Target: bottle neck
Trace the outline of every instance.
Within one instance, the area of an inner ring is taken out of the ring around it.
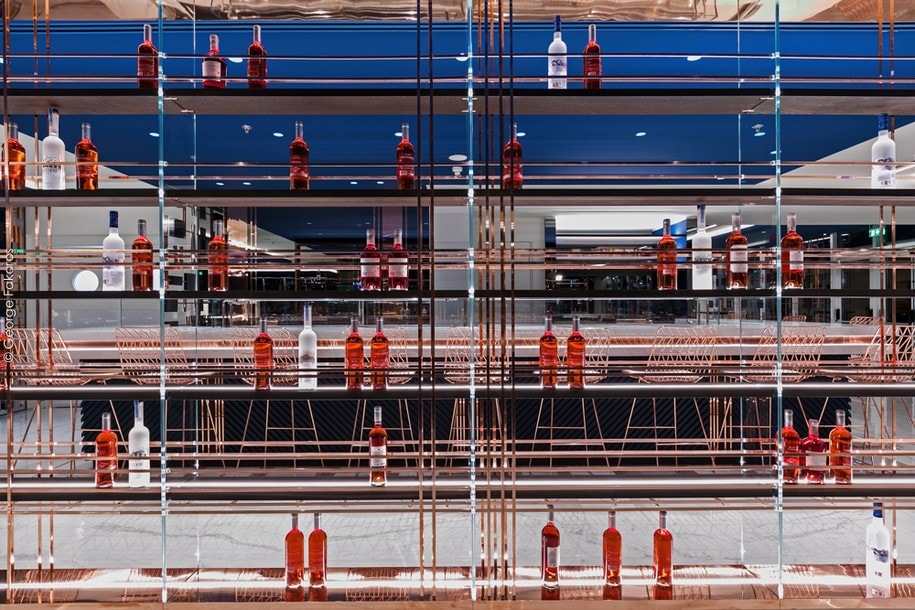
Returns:
[[[374,248],[376,246],[375,235],[375,229],[366,229],[366,246]]]
[[[298,530],[298,514],[296,513],[292,513],[291,516],[291,529],[294,530]]]
[[[117,234],[119,225],[118,220],[118,213],[112,210],[109,214],[109,232],[112,234]]]
[[[18,140],[19,131],[17,123],[8,123],[8,139],[13,140]]]
[[[704,205],[700,205],[697,209],[697,230],[705,233],[706,227],[706,210]]]
[[[403,123],[401,133],[402,131],[402,140],[407,141],[409,140],[409,126],[407,123]]]
[[[224,232],[223,221],[219,220],[215,220],[213,226],[213,238],[218,238],[222,239],[224,236]]]
[[[254,25],[253,28],[253,42],[259,44],[261,41],[261,26],[259,25]]]
[[[376,334],[383,334],[383,318],[379,316],[376,320]]]
[[[551,332],[552,330],[552,321],[551,317],[547,316],[544,320],[544,332]]]
[[[217,35],[210,35],[209,39],[210,47],[210,54],[218,54],[219,50],[219,40]]]
[[[376,406],[374,409],[374,426],[381,426],[382,422],[382,411],[380,406]]]
[[[787,232],[796,232],[796,215],[792,213],[787,215]]]
[[[846,412],[840,409],[836,411],[836,426],[842,428],[846,427]]]
[[[134,410],[134,415],[135,423],[142,424],[144,420],[144,403],[139,401],[135,401]]]
[[[517,123],[513,123],[512,126],[512,138],[513,140],[517,140],[518,134],[518,128]]]
[[[659,529],[666,530],[667,528],[667,511],[661,511],[659,515]]]
[[[260,333],[263,334],[267,334],[267,320],[265,319],[261,319],[260,322]]]
[[[550,523],[554,523],[555,521],[555,510],[553,505],[549,505],[548,508],[548,522]]]
[[[304,328],[309,329],[312,327],[312,308],[311,304],[307,303],[304,305],[304,309],[303,320]]]
[[[608,527],[612,529],[616,529],[617,524],[616,511],[609,511],[608,516]]]
[[[295,121],[295,139],[304,139],[303,122],[301,121]]]
[[[49,124],[48,131],[50,136],[58,136],[59,130],[59,112],[55,109],[51,109],[49,112]]]
[[[577,316],[573,316],[572,323],[572,332],[578,333],[580,330],[580,318]]]
[[[316,530],[320,530],[321,528],[321,514],[319,513],[315,513],[314,516],[314,529]]]
[[[111,427],[111,413],[103,413],[102,416],[102,422],[101,426],[103,431],[110,431]]]
[[[590,43],[596,43],[596,24],[589,24],[588,29],[588,38]]]
[[[152,24],[144,24],[144,31],[143,36],[144,42],[152,42]]]
[[[403,244],[402,229],[397,229],[394,233],[394,242],[393,244],[395,248],[402,248]]]
[[[664,219],[663,222],[663,236],[666,237],[670,237],[671,235],[671,230],[670,219]]]
[[[740,233],[741,225],[741,221],[740,214],[732,214],[732,233]]]
[[[138,222],[138,236],[143,237],[147,237],[147,221],[140,219]]]
[[[81,124],[82,136],[82,140],[91,141],[91,125],[85,122]]]
[[[784,427],[793,428],[793,412],[789,410],[784,410]]]
[[[810,419],[808,422],[808,435],[812,437],[818,437],[818,420],[814,419]]]
[[[354,319],[351,320],[351,324],[350,333],[353,334],[358,334],[358,320],[354,318]]]

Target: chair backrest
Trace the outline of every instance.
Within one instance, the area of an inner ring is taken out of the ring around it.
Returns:
[[[499,349],[492,349],[496,344],[491,345],[477,336],[471,345],[471,329],[467,327],[452,327],[446,330],[445,341],[445,354],[443,368],[443,373],[446,381],[456,384],[465,384],[470,383],[470,365],[472,360],[474,367],[474,379],[476,384],[504,383],[510,376],[505,360],[501,357]]]
[[[871,326],[882,325],[884,321],[882,316],[853,316],[849,321],[849,325],[856,326]]]
[[[598,383],[606,378],[609,372],[611,349],[610,343],[611,337],[610,331],[604,327],[586,327],[580,331],[586,339],[585,376],[585,384]]]
[[[852,360],[853,368],[848,377],[854,381],[879,383],[908,381],[913,378],[913,369],[915,362],[915,325],[878,326],[864,355]]]
[[[78,367],[73,361],[71,354],[58,329],[46,327],[42,328],[12,328],[7,333],[14,345],[11,351],[13,376],[33,385],[62,385],[83,383],[78,374]]]
[[[283,327],[268,327],[268,333],[273,341],[274,363],[274,370],[271,376],[271,384],[278,386],[292,386],[298,384],[298,341],[289,330]],[[254,363],[253,342],[260,333],[259,327],[249,326],[236,326],[231,328],[230,337],[233,355],[233,374],[249,384],[254,385]]]
[[[662,326],[655,334],[644,375],[640,376],[640,380],[647,382],[662,383],[694,383],[709,375],[717,341],[717,331],[713,326]]]
[[[405,329],[398,327],[389,327],[385,329],[385,334],[389,341],[389,361],[388,380],[389,384],[404,384],[410,381],[416,373],[416,368],[411,360],[410,355],[411,350]]]
[[[780,334],[778,326],[768,326],[763,329],[750,365],[753,370],[751,374],[754,379],[767,381],[776,379],[776,364],[781,352],[782,380],[786,382],[797,382],[817,374],[826,335],[826,326],[782,326]]]
[[[124,375],[137,383],[145,385],[154,385],[159,383],[159,369],[163,353],[161,336],[159,327],[119,327],[114,330],[121,368]],[[166,384],[187,384],[195,382],[177,330],[171,327],[165,327],[164,353],[166,372]]]

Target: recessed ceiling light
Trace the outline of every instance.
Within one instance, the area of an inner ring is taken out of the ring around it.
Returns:
[[[385,184],[383,183],[385,182],[380,180],[376,182],[377,184],[381,185]]]
[[[516,137],[524,137],[526,136],[526,132],[524,132],[520,131],[516,133]]]
[[[770,150],[770,155],[776,155],[777,153],[777,151],[775,150],[771,151]]]
[[[468,158],[466,155],[462,154],[453,154],[448,157],[449,161],[456,162],[462,162],[467,160]]]
[[[224,182],[216,182],[215,184],[218,186],[224,186]]]
[[[761,137],[766,135],[766,132],[764,131],[759,131],[754,134],[754,137]]]
[[[272,135],[278,138],[284,137],[284,134],[280,132],[273,132],[273,134]]]
[[[686,60],[689,62],[694,62],[699,60],[702,59],[702,56],[696,55],[690,55],[692,56],[687,56]]]
[[[468,59],[467,55],[463,53],[462,53],[454,59],[458,60],[456,61],[462,62],[466,62]]]
[[[643,137],[647,135],[647,132],[643,131],[639,131],[641,132],[636,132],[635,136],[638,137]]]
[[[153,131],[149,132],[149,135],[153,137],[160,137],[160,134],[157,132],[151,132]]]
[[[398,132],[394,132],[394,135],[397,137],[402,137],[403,135],[403,133],[399,131]]]
[[[353,185],[357,185],[358,183],[358,181],[350,181],[350,184]]]
[[[251,184],[251,182],[245,181],[241,183],[245,186],[250,186]]]
[[[242,63],[245,59],[238,57],[227,57],[228,61],[234,63],[238,64]]]

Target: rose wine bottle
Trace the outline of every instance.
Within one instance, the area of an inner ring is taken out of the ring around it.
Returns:
[[[327,560],[327,536],[325,531],[321,527],[321,517],[320,513],[314,513],[314,528],[308,538],[308,551],[309,583],[310,587],[326,587]]]
[[[59,111],[55,108],[50,108],[48,114],[48,136],[41,141],[41,158],[43,162],[41,173],[42,178],[41,185],[41,190],[64,190],[66,186],[66,177],[64,168],[62,164],[65,159],[65,146],[59,135]]]
[[[782,279],[784,288],[804,288],[804,239],[796,232],[796,213],[787,213],[787,232],[781,239],[782,259]]]
[[[129,468],[129,474],[128,483],[130,487],[147,487],[150,482],[150,463],[149,459],[150,445],[150,433],[144,422],[144,403],[140,401],[134,401],[134,422],[128,436]]]
[[[81,126],[82,132],[81,140],[76,144],[75,151],[75,159],[77,163],[76,170],[76,186],[77,190],[97,190],[99,185],[98,166],[98,150],[91,140],[91,125],[87,122],[83,122]]]
[[[892,598],[891,577],[891,570],[892,544],[890,534],[883,521],[883,506],[881,502],[874,502],[873,507],[873,518],[866,530],[866,560],[865,564],[866,592],[866,598]]]
[[[349,335],[345,342],[345,362],[347,385],[347,390],[361,390],[363,383],[364,357],[364,347],[363,340],[358,331],[358,320],[354,317],[351,321],[351,327]]]
[[[667,528],[667,511],[660,511],[659,516],[659,528],[654,532],[653,539],[653,561],[655,580],[655,586],[661,588],[672,588],[673,558],[673,541],[671,532]]]
[[[312,306],[309,302],[304,307],[304,321],[303,328],[298,337],[298,357],[299,369],[298,388],[305,390],[312,390],[317,388],[317,368],[318,364],[317,351],[317,337],[312,325]]]
[[[102,429],[96,438],[96,452],[95,487],[100,488],[112,488],[118,463],[117,452],[117,437],[111,429],[111,413],[102,413]]]
[[[554,505],[548,505],[548,521],[541,531],[541,575],[542,593],[552,590],[558,591],[560,584],[559,577],[560,555],[560,533],[554,521]]]
[[[554,31],[553,40],[548,48],[548,89],[567,89],[567,47],[561,36],[561,17],[557,14],[554,18]]]
[[[103,263],[102,286],[102,291],[125,291],[125,241],[119,236],[118,227],[118,212],[111,210],[109,214],[109,233],[102,242],[102,259]]]
[[[522,148],[518,139],[518,135],[517,123],[512,123],[512,134],[510,139],[505,145],[502,152],[502,190],[522,189],[523,181],[522,154]]]
[[[375,334],[370,342],[370,354],[371,376],[372,386],[373,390],[385,390],[387,387],[387,371],[390,365],[389,342],[383,331],[383,318],[379,315],[376,320],[376,329]]]
[[[386,460],[387,432],[382,426],[382,411],[379,405],[374,408],[374,425],[369,434],[370,482],[373,487],[383,486],[387,483]]]
[[[896,187],[896,144],[889,134],[889,118],[887,114],[879,114],[878,119],[878,136],[872,147],[871,156],[872,166],[871,187],[876,188],[891,188]]]
[[[295,121],[295,137],[289,146],[290,180],[290,190],[308,190],[310,187],[310,164],[309,157],[310,151],[308,145],[304,140],[303,121]]]
[[[226,61],[219,53],[219,40],[218,35],[212,34],[208,37],[210,46],[208,54],[203,58],[202,65],[203,87],[207,88],[226,89],[227,64]]]
[[[26,151],[24,147],[18,139],[19,133],[17,123],[10,122],[8,125],[8,136],[6,149],[8,156],[9,166],[4,162],[2,169],[3,183],[4,187],[8,186],[9,190],[24,190],[26,182]],[[9,178],[7,181],[7,169]]]
[[[153,246],[147,236],[147,221],[143,219],[138,219],[138,235],[132,243],[131,250],[132,276],[132,285],[134,291],[151,291],[153,287]]]
[[[609,511],[608,516],[608,527],[603,533],[603,569],[605,586],[617,588],[621,587],[622,543],[621,535],[616,526],[616,511]]]
[[[248,88],[253,89],[263,89],[267,87],[267,54],[261,42],[261,25],[253,25],[253,40],[248,49],[247,77],[248,81]]]
[[[292,525],[285,537],[285,601],[304,601],[305,549],[305,538],[303,533],[298,527],[298,517],[297,513],[292,513]]]
[[[387,265],[388,267],[388,288],[391,290],[407,290],[409,283],[408,269],[409,259],[408,253],[403,246],[403,233],[402,229],[394,229],[394,243],[392,249],[388,255]]]
[[[366,244],[360,256],[360,277],[362,290],[367,291],[372,291],[381,290],[381,270],[382,254],[380,249],[376,248],[375,229],[366,229]]]
[[[158,86],[158,50],[153,43],[152,38],[152,25],[146,23],[144,27],[143,40],[138,47],[137,52],[138,57],[137,62],[137,76],[138,88],[145,89],[150,88],[155,90]]]
[[[273,341],[267,331],[267,319],[260,319],[260,331],[253,343],[253,347],[255,374],[254,390],[270,390],[271,386],[271,377],[274,366]]]
[[[741,216],[739,212],[732,214],[732,232],[725,242],[727,262],[726,283],[728,289],[748,289],[748,241],[741,231]]]
[[[583,74],[584,78],[583,85],[583,89],[601,89],[601,49],[596,40],[596,24],[589,24],[588,29],[588,42],[583,51]]]
[[[671,234],[670,218],[663,219],[663,234],[657,245],[657,282],[659,290],[676,290],[677,286],[677,245]]]
[[[413,145],[409,139],[409,123],[402,123],[402,139],[396,148],[396,176],[397,188],[400,190],[413,190],[415,187],[415,150]]]
[[[852,440],[852,435],[846,427],[846,412],[840,408],[836,413],[836,424],[829,436],[829,462],[832,475],[836,484],[850,484],[852,480],[852,462],[851,458]]]
[[[558,341],[552,331],[552,319],[548,315],[545,320],[544,332],[539,340],[539,365],[541,377],[541,388],[552,389],[556,387],[558,374]]]
[[[209,291],[213,291],[222,292],[227,290],[228,278],[228,264],[227,243],[224,237],[223,224],[223,220],[214,220],[213,225],[213,234],[207,246],[208,256],[208,265],[207,286]]]
[[[798,482],[802,452],[800,436],[793,426],[793,412],[787,408],[784,412],[784,425],[781,432],[783,447],[783,482],[787,484],[794,484]]]
[[[808,419],[808,436],[802,440],[803,463],[803,467],[802,475],[807,483],[822,484],[824,481],[827,463],[827,445],[818,435],[818,419]]]
[[[577,389],[583,388],[585,384],[584,377],[584,372],[586,352],[586,341],[580,331],[580,320],[579,316],[573,316],[572,325],[572,330],[567,340],[567,356],[568,378],[570,388]]]

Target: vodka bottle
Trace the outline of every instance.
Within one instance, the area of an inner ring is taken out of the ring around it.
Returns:
[[[654,532],[653,539],[653,562],[656,587],[670,588],[672,586],[673,556],[673,540],[671,532],[667,528],[667,511],[660,511],[659,516],[659,528]]]
[[[781,239],[782,261],[782,282],[784,288],[803,288],[804,284],[804,239],[796,232],[796,213],[787,213],[787,232]]]
[[[583,51],[583,89],[601,89],[601,49],[596,40],[596,24],[590,24],[588,28],[588,42]]]
[[[402,123],[402,139],[396,148],[396,181],[398,190],[413,190],[415,187],[415,150],[413,145],[409,139],[409,123]]]
[[[669,217],[663,220],[663,234],[657,245],[657,285],[659,290],[676,290],[677,286],[677,246],[676,242],[671,235],[671,225]]]
[[[748,289],[748,241],[741,231],[741,217],[739,212],[732,214],[732,232],[725,242],[727,263],[726,270],[727,275],[726,284],[727,289]]]
[[[874,502],[873,518],[866,530],[866,560],[865,564],[866,592],[866,598],[892,598],[891,581],[891,562],[892,552],[890,534],[883,521],[882,503]]]
[[[158,51],[152,40],[152,26],[145,23],[144,28],[143,40],[138,47],[137,52],[137,80],[138,88],[149,88],[156,89],[158,86]]]
[[[210,46],[208,54],[203,58],[202,64],[203,88],[214,88],[223,89],[226,87],[227,65],[225,58],[220,56],[218,35],[213,34],[209,36],[209,44]]]
[[[285,536],[284,542],[285,560],[285,598],[287,602],[304,601],[305,593],[304,585],[305,567],[305,536],[298,526],[298,516],[295,512],[290,515],[292,519],[291,527]]]
[[[24,147],[18,139],[18,125],[11,121],[8,125],[8,135],[6,153],[9,157],[9,165],[8,169],[9,175],[8,186],[9,190],[21,190],[25,188],[26,180],[26,151]],[[4,186],[7,182],[6,176],[7,167],[5,161],[0,169],[3,181]]]
[[[111,413],[102,413],[102,429],[96,438],[96,453],[95,484],[97,488],[112,488],[118,463],[117,452],[117,437],[111,429]]]
[[[99,182],[98,171],[98,150],[91,138],[91,126],[87,121],[81,124],[82,135],[81,139],[77,144],[75,148],[76,174],[76,186],[77,190],[97,190]]]
[[[382,426],[382,407],[376,406],[374,409],[374,425],[369,434],[370,485],[376,487],[385,485],[387,481],[386,470],[387,461],[386,460],[387,432]]]
[[[267,84],[266,80],[267,74],[267,54],[261,42],[261,25],[253,25],[253,40],[248,49],[247,77],[248,81],[248,87],[251,89],[261,89],[266,88]]]
[[[388,273],[388,288],[391,290],[407,290],[409,282],[408,269],[409,257],[407,252],[403,246],[403,234],[402,229],[394,229],[394,243],[391,250],[388,255],[387,263]]]
[[[887,114],[879,114],[878,119],[878,137],[872,146],[871,157],[872,167],[871,186],[881,188],[891,188],[896,186],[896,144],[889,134],[889,119]]]
[[[561,19],[559,15],[554,16],[554,31],[553,40],[549,46],[548,51],[548,89],[567,89],[567,45],[562,41],[561,30]]]
[[[125,291],[125,241],[119,236],[118,227],[118,211],[109,211],[109,233],[102,243],[102,257],[103,263],[102,291]]]
[[[310,187],[310,159],[309,161],[310,150],[304,138],[303,121],[295,121],[295,136],[289,147],[290,183],[290,190],[308,190]]]
[[[59,111],[55,108],[50,108],[48,114],[48,136],[42,140],[41,155],[43,163],[41,171],[42,180],[41,185],[42,190],[64,190],[66,185],[63,163],[65,159],[65,146],[59,135]]]
[[[310,587],[326,587],[327,559],[327,534],[321,527],[321,517],[320,513],[314,513],[314,527],[308,538],[307,544],[308,550],[308,559],[309,583]]]
[[[699,205],[697,209],[697,230],[692,240],[693,259],[692,274],[692,289],[697,290],[711,290],[713,286],[712,259],[712,240],[706,229],[706,210],[704,205]]]
[[[255,377],[254,390],[269,390],[271,387],[271,377],[274,364],[273,341],[267,331],[267,319],[260,319],[260,331],[253,343],[253,358],[255,370]]]
[[[149,460],[150,442],[150,432],[144,424],[144,403],[140,401],[134,401],[134,423],[128,435],[129,467],[129,476],[128,481],[130,487],[144,487],[150,484],[150,464]]]
[[[299,372],[298,385],[299,389],[308,390],[316,389],[317,385],[317,339],[316,334],[312,327],[312,306],[309,302],[304,307],[304,326],[298,337],[298,356]]]
[[[554,521],[554,506],[548,505],[548,522],[541,530],[541,579],[542,589],[548,590],[553,589],[558,589],[560,585],[559,577],[560,555],[560,533]]]

